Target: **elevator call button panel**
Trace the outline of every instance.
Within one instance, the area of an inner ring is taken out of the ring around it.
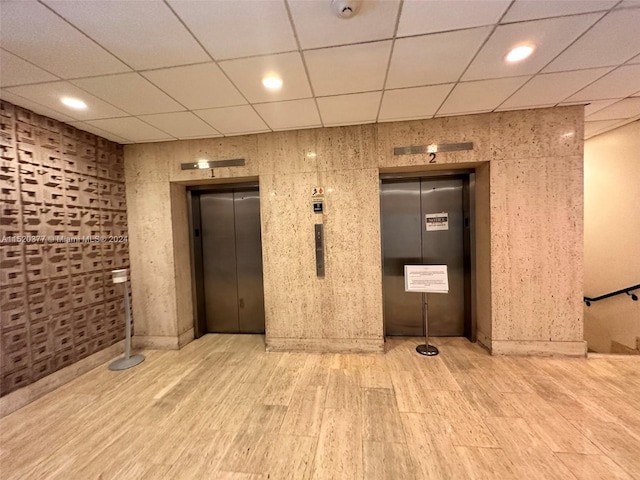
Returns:
[[[324,247],[323,228],[323,224],[314,224],[315,243],[316,263],[316,273],[318,277],[324,277]]]

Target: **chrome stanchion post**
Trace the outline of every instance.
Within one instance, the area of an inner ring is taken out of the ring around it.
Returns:
[[[425,337],[425,345],[418,345],[415,350],[422,355],[429,356],[434,356],[439,354],[439,350],[434,346],[429,344],[428,322],[427,301],[427,293],[423,292],[422,295],[422,315],[424,327]]]
[[[117,371],[127,369],[139,364],[146,358],[142,355],[138,355],[130,356],[131,348],[131,314],[129,300],[129,294],[127,282],[127,269],[112,270],[112,279],[113,283],[124,283],[125,320],[125,352],[124,357],[116,360],[111,363],[108,368],[111,370]]]

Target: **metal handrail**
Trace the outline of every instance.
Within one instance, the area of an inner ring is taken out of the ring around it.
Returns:
[[[583,297],[583,301],[585,302],[587,306],[591,306],[591,302],[594,302],[608,298],[621,294],[626,294],[631,297],[632,301],[637,301],[639,297],[635,294],[629,293],[634,290],[640,289],[640,284],[636,285],[632,286],[619,290],[596,297],[592,298],[588,297]]]

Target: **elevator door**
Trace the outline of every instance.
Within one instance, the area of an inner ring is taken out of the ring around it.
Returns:
[[[404,264],[447,265],[449,278],[449,294],[428,294],[429,336],[461,336],[466,334],[468,308],[465,269],[465,237],[468,233],[465,226],[463,178],[454,178],[422,179],[383,182],[381,188],[382,238],[383,248],[383,280],[385,329],[387,335],[419,336],[424,334],[422,315],[422,295],[418,293],[408,293],[404,291]],[[448,213],[447,230],[427,230],[425,215],[443,213]]]
[[[202,265],[204,304],[207,331],[213,333],[264,333],[265,329],[259,200],[259,193],[257,189],[240,190],[215,192],[200,194],[200,222],[202,234]]]

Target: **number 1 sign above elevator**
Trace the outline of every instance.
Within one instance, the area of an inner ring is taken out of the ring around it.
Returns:
[[[442,212],[443,213],[425,214],[425,219],[426,231],[439,231],[448,230],[448,213]]]

